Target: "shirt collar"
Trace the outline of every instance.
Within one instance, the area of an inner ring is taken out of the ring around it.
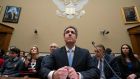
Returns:
[[[66,46],[65,45],[66,51],[67,51],[71,50]],[[72,51],[75,51],[75,46],[73,46],[72,49]]]

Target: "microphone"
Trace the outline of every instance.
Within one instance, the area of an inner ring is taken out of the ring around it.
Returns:
[[[105,61],[107,65],[113,73],[118,79],[121,79],[112,68],[106,59],[104,57],[104,61]],[[97,51],[102,55],[102,58],[104,56],[97,48],[95,45],[95,43],[96,42],[92,41],[92,44]]]

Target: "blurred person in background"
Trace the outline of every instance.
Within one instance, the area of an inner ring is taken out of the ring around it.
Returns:
[[[116,57],[111,61],[110,65],[111,65],[113,69],[116,73],[121,79],[136,79],[140,78],[140,63],[138,59],[134,57],[134,54],[131,47],[127,44],[123,44],[121,47],[121,55]],[[115,79],[119,79],[114,75],[112,75],[112,78]]]
[[[51,43],[49,46],[50,53],[52,53],[56,48],[57,50],[58,46],[56,43]]]
[[[0,49],[0,68],[1,68],[4,62],[4,56],[3,58],[4,53],[5,53],[3,49]]]
[[[55,51],[58,47],[59,48],[57,44],[55,43],[51,43],[49,46],[49,52],[50,54],[54,52],[54,49]],[[45,61],[46,61],[49,55],[48,53],[45,57],[43,57],[42,61],[41,66],[44,66],[45,65]]]
[[[22,59],[24,63],[25,59],[25,51],[20,51],[20,55],[21,61]]]
[[[30,50],[29,54],[26,58],[25,63],[24,61],[24,66],[23,70],[24,72],[22,73],[24,77],[26,75],[30,77],[39,77],[39,73],[41,66],[42,58],[44,57],[40,56],[39,55],[39,48],[37,46],[33,46]],[[23,73],[25,72],[28,74],[25,74]],[[28,72],[29,73],[27,73],[27,72]]]
[[[110,48],[106,48],[105,50],[105,54],[107,54],[113,58],[114,58],[114,54],[112,53],[112,49]]]
[[[114,58],[110,58],[112,57],[110,56],[107,54],[106,54],[104,45],[100,44],[95,46],[97,48],[94,49],[95,55],[94,57],[93,55],[93,61],[95,65],[100,71],[100,79],[107,79],[111,76],[109,76],[111,72],[108,70],[110,70],[109,66],[109,62]]]
[[[0,75],[6,77],[16,77],[20,75],[20,72],[23,66],[23,61],[19,58],[20,50],[21,49],[15,48],[11,48],[9,52],[9,58],[6,60],[5,60],[3,65],[2,66],[0,70]]]

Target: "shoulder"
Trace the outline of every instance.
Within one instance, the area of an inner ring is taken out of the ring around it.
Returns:
[[[111,63],[120,62],[121,62],[121,60],[122,56],[120,56],[122,55],[118,56],[112,59]]]
[[[77,47],[75,49],[75,53],[78,53],[82,56],[91,56],[91,55],[88,49]]]
[[[78,47],[76,47],[75,50],[80,50],[78,51],[89,53],[89,50],[84,48]]]
[[[39,55],[38,60],[42,60],[45,56],[40,56]]]
[[[64,51],[62,52],[66,51],[65,47],[64,46],[60,48],[57,48],[56,51],[55,49],[53,53],[58,53]]]
[[[66,52],[66,50],[64,46],[63,47],[55,49],[49,56],[49,57],[52,56],[57,55],[61,55],[61,54]]]
[[[120,55],[116,57],[115,56],[114,60],[121,60],[122,56]]]
[[[92,57],[95,62],[97,59],[97,58],[98,57],[94,56]]]
[[[110,61],[114,58],[110,56],[111,55],[105,54],[105,59],[108,61]]]

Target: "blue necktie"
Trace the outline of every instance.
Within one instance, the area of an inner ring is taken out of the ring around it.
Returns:
[[[100,79],[105,79],[105,77],[103,69],[103,60],[101,58],[100,61],[99,67],[100,73]]]
[[[102,73],[102,60],[100,58],[100,62],[99,67],[100,73]]]
[[[71,48],[69,51],[68,49],[68,56],[69,66],[72,66],[73,56],[73,52]]]

